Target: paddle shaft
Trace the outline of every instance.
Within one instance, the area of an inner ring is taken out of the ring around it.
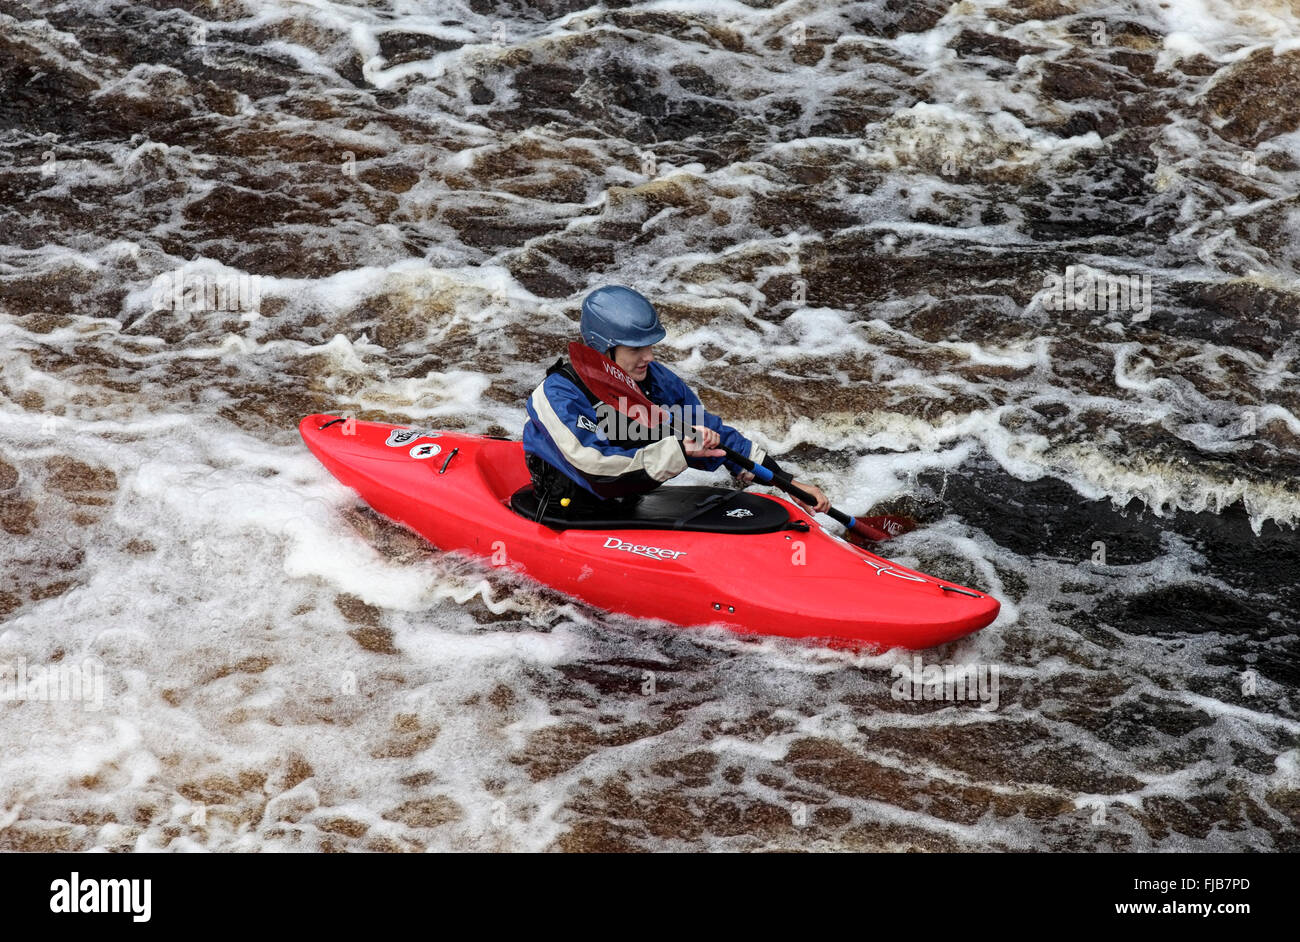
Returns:
[[[765,484],[773,484],[797,499],[811,506],[815,506],[818,500],[795,484],[791,476],[784,472],[776,472],[743,456],[731,449],[723,447],[727,459],[753,473],[756,479]],[[825,513],[849,529],[854,530],[869,538],[878,540],[889,537],[877,528],[860,522],[856,518],[831,506]],[[671,422],[665,422],[670,431],[674,431]]]

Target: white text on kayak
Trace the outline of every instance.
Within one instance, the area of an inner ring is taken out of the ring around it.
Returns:
[[[646,545],[627,543],[616,537],[608,537],[604,544],[604,548],[624,551],[654,559],[675,559],[685,555],[685,551],[678,551]]]

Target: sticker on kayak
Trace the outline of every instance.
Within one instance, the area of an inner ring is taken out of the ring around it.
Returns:
[[[388,447],[403,447],[421,438],[439,438],[441,433],[428,429],[405,429],[392,429],[385,443]]]
[[[628,543],[616,537],[608,537],[604,544],[604,548],[620,550],[653,559],[675,559],[686,554],[685,551],[679,551],[647,545]]]
[[[919,576],[897,570],[888,565],[878,564],[864,557],[864,561],[875,569],[877,575],[886,574],[894,576],[901,579],[923,583],[929,581]]]
[[[427,444],[419,444],[410,449],[409,454],[411,458],[418,459],[425,459],[430,458],[440,453],[441,449],[440,445],[432,442]]]
[[[752,511],[744,508],[737,508],[726,512],[726,516],[733,518],[739,518],[748,517],[753,515]]]

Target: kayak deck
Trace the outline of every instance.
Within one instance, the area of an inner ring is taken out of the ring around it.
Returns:
[[[557,529],[650,529],[738,534],[763,533],[789,528],[808,530],[807,526],[797,527],[782,505],[744,491],[709,486],[663,486],[641,497],[618,515],[589,519],[570,519],[551,513],[555,505],[548,505],[546,514],[538,521]],[[538,498],[529,484],[510,496],[509,505],[517,514],[529,520],[537,519]]]

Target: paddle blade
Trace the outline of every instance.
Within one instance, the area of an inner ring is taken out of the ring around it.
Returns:
[[[604,402],[635,421],[649,428],[660,427],[668,418],[659,407],[650,402],[631,377],[607,357],[580,342],[571,342],[568,349],[570,361],[575,371],[591,392]]]
[[[916,529],[918,523],[910,517],[883,515],[856,519],[854,528],[846,530],[845,539],[860,546],[868,542],[880,542]]]

